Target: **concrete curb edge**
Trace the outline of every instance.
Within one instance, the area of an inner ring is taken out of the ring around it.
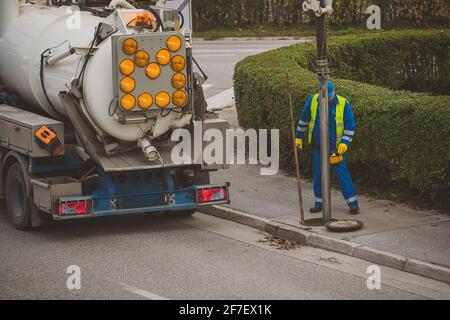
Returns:
[[[422,276],[450,284],[450,269],[445,267],[401,256],[355,243],[334,238],[319,234],[315,232],[306,230],[269,219],[257,216],[237,210],[218,205],[199,208],[200,212],[248,226],[268,233],[276,237],[283,239],[297,242],[302,245],[306,245],[319,248],[330,251],[336,252],[402,271]]]

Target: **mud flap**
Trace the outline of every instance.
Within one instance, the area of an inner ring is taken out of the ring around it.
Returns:
[[[43,213],[40,213],[33,201],[34,200],[30,199],[31,203],[30,207],[31,221],[31,228],[41,227],[45,226],[50,225],[51,221],[49,217],[47,220]]]

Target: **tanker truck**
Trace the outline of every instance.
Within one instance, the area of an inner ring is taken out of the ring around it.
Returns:
[[[0,193],[5,200],[8,215],[15,228],[25,230],[54,221],[132,214],[160,213],[177,216],[191,215],[201,206],[229,202],[229,183],[210,184],[209,172],[227,168],[222,164],[206,164],[200,161],[174,161],[171,153],[177,142],[172,140],[172,133],[179,129],[194,131],[196,123],[201,123],[202,130],[212,129],[226,131],[228,123],[207,112],[202,86],[206,77],[192,54],[192,34],[189,1],[183,1],[185,8],[179,10],[171,1],[159,1],[151,6],[136,7],[124,0],[114,0],[105,5],[97,1],[37,1],[1,0],[0,5]],[[192,135],[192,140],[203,140],[201,135]]]

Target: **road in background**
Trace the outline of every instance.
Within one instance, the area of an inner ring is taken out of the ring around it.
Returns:
[[[194,57],[198,62],[209,78],[204,87],[207,99],[233,87],[233,77],[235,65],[241,60],[248,56],[256,54],[273,49],[298,43],[306,42],[304,39],[274,40],[276,39],[254,40],[239,39],[237,40],[194,40]]]

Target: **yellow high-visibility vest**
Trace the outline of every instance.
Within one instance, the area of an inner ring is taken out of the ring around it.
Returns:
[[[342,139],[344,131],[344,110],[347,100],[341,96],[337,95],[338,103],[336,106],[336,146],[337,148]],[[316,94],[312,99],[310,108],[311,110],[311,120],[309,124],[308,142],[311,143],[312,139],[315,122],[317,115],[317,111],[319,104],[319,94]]]

